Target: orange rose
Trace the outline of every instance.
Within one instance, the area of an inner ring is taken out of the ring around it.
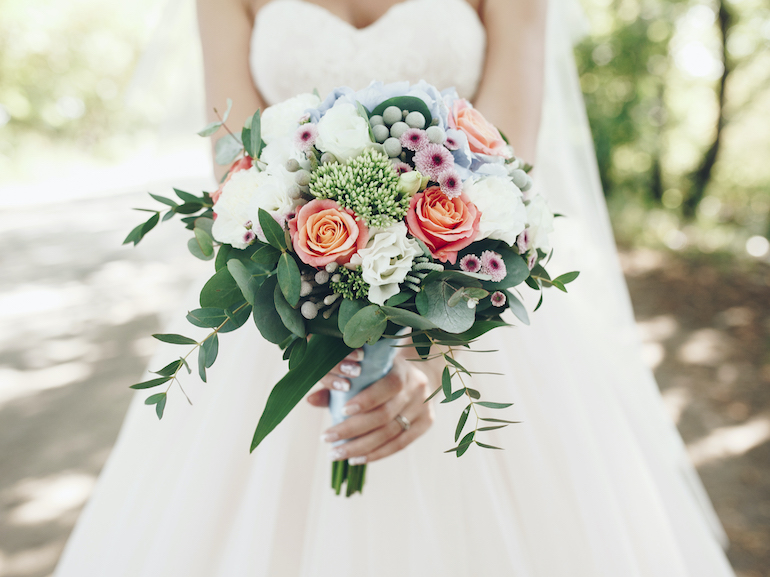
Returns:
[[[248,156],[244,156],[244,157],[234,162],[230,168],[224,181],[220,185],[219,187],[211,196],[213,203],[216,204],[222,193],[224,187],[233,175],[237,172],[251,168],[253,163],[251,158]]]
[[[435,258],[455,264],[458,251],[468,246],[478,236],[479,222],[482,214],[464,193],[457,197],[450,199],[435,185],[412,197],[406,217],[407,226],[410,233],[425,243]]]
[[[333,261],[342,264],[349,262],[353,254],[366,246],[368,239],[368,230],[362,222],[356,220],[352,211],[341,207],[333,200],[321,200],[315,199],[299,208],[295,217],[289,221],[289,229],[294,249],[301,261],[316,268],[320,268]]]
[[[449,127],[462,131],[467,136],[469,145],[472,152],[488,155],[509,158],[511,154],[509,149],[497,128],[484,118],[482,114],[473,108],[471,104],[465,99],[456,99],[453,104],[448,119]]]

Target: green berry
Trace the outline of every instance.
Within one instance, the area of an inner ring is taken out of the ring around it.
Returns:
[[[406,124],[411,127],[421,129],[425,127],[426,120],[423,114],[417,111],[413,111],[408,114],[405,118]]]
[[[310,183],[311,179],[311,174],[306,170],[300,170],[295,173],[295,179],[297,184],[301,186],[306,186]]]
[[[327,164],[339,162],[335,155],[329,152],[325,152],[321,155],[320,160],[322,164]]]
[[[397,139],[401,137],[410,127],[404,122],[399,121],[392,125],[390,131],[391,136]]]
[[[382,143],[390,137],[390,132],[388,128],[381,124],[379,125],[374,125],[372,129],[375,139],[378,143]]]
[[[379,115],[373,115],[369,120],[371,126],[373,127],[379,125],[383,125],[384,123],[383,117]]]
[[[295,172],[299,170],[300,166],[299,162],[295,159],[289,159],[286,163],[286,167],[287,171],[291,172]]]
[[[395,106],[391,106],[386,108],[382,116],[383,120],[386,125],[390,126],[398,122],[402,119],[402,113],[401,109]]]
[[[438,144],[443,144],[446,139],[446,135],[444,131],[441,127],[437,126],[430,126],[426,131],[426,133],[430,142]]]
[[[383,145],[386,154],[391,158],[397,157],[401,154],[402,150],[402,146],[397,138],[391,137],[386,140]]]

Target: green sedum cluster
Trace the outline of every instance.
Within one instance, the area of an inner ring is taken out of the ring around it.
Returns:
[[[338,268],[338,273],[341,277],[339,281],[332,281],[330,285],[334,293],[338,293],[347,299],[354,300],[367,298],[369,289],[369,285],[363,280],[360,266],[354,270],[350,270],[344,267]]]
[[[309,190],[312,195],[320,199],[333,199],[343,206],[350,209],[371,228],[384,228],[405,217],[411,199],[398,192],[397,187],[399,177],[387,156],[373,149],[367,149],[347,164],[330,163],[319,166],[312,174]]]

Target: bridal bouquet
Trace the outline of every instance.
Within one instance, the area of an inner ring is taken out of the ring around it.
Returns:
[[[180,335],[154,334],[161,341],[194,347],[185,355],[157,371],[158,377],[132,386],[138,390],[173,384],[193,351],[198,350],[198,369],[202,380],[218,355],[219,334],[234,331],[252,318],[263,337],[283,349],[289,372],[272,389],[252,440],[252,452],[325,374],[357,347],[366,347],[362,370],[349,392],[333,391],[330,406],[335,422],[344,418],[340,410],[347,398],[384,376],[391,367],[397,347],[412,346],[421,360],[440,358],[445,362],[441,383],[432,396],[442,392],[444,404],[463,398],[468,402],[458,421],[453,451],[459,458],[473,445],[496,449],[478,439],[479,433],[506,426],[510,421],[480,416],[480,409],[503,409],[511,404],[480,400],[480,392],[463,381],[472,375],[454,355],[490,330],[507,325],[500,316],[508,308],[522,323],[529,324],[526,310],[514,289],[523,283],[542,293],[544,286],[562,289],[578,276],[576,271],[552,279],[545,270],[554,216],[541,196],[532,193],[528,167],[515,157],[503,135],[453,89],[442,92],[423,82],[415,85],[375,83],[358,92],[339,87],[323,100],[316,94],[304,94],[255,113],[237,135],[225,126],[229,110],[199,133],[208,137],[224,127],[228,133],[216,143],[216,161],[231,166],[218,191],[197,196],[175,189],[181,202],[152,194],[156,200],[168,206],[163,221],[179,214],[193,234],[187,245],[196,257],[214,260],[215,272],[200,292],[200,307],[186,316],[193,325],[213,330],[201,341]],[[332,485],[338,494],[347,482],[347,496],[363,488],[365,465],[333,464]],[[128,235],[125,242],[137,242],[162,219],[158,210]],[[162,418],[169,388],[146,399]],[[477,417],[474,429],[463,435],[471,411]]]

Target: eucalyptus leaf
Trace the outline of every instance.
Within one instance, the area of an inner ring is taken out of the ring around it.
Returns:
[[[252,158],[258,158],[264,145],[261,136],[261,115],[260,110],[257,110],[254,115],[248,118],[244,126],[242,133],[242,140],[248,155]]]
[[[474,442],[479,446],[483,448],[489,449],[500,450],[504,450],[500,447],[498,447],[482,443],[478,441]]]
[[[296,262],[290,253],[284,252],[279,258],[277,270],[277,278],[280,289],[287,301],[292,307],[296,307],[299,301],[301,284],[301,276]]]
[[[266,210],[260,208],[258,211],[258,217],[260,225],[268,243],[275,248],[282,251],[287,250],[286,236],[284,230]]]
[[[165,397],[166,393],[165,392],[161,393],[154,394],[150,396],[145,400],[145,404],[147,405],[151,405],[155,404],[161,400],[161,398]]]
[[[276,266],[281,253],[279,250],[268,244],[262,243],[261,242],[256,245],[257,247],[251,255],[251,260],[255,263],[263,267],[267,270],[273,270]]]
[[[167,400],[167,395],[164,394],[162,398],[155,404],[156,410],[156,414],[158,419],[162,419]]]
[[[190,204],[201,204],[202,198],[194,195],[190,193],[174,188],[175,193],[185,204],[189,203]]]
[[[530,322],[527,311],[522,302],[514,295],[510,291],[505,291],[506,296],[509,307],[516,317],[524,324],[528,326]]]
[[[447,303],[450,299],[463,285],[458,283],[452,276],[445,273],[439,273],[435,276],[433,272],[423,281],[422,289],[417,295],[415,301],[419,313],[438,327],[450,333],[460,333],[469,329],[473,325],[475,318],[475,311],[464,304],[452,307]],[[466,280],[470,282],[478,282],[471,279]]]
[[[362,300],[343,299],[338,310],[338,326],[340,331],[344,333],[345,327],[350,319],[360,310],[367,306],[366,302]]]
[[[199,299],[200,305],[205,308],[214,307],[224,309],[232,306],[244,300],[244,295],[227,267],[219,270],[207,281],[201,291]]]
[[[193,325],[203,328],[217,328],[228,319],[223,308],[211,307],[204,307],[188,312],[186,319]]]
[[[275,307],[285,327],[298,337],[303,338],[307,336],[304,318],[298,309],[292,308],[285,298],[281,289],[278,285],[274,291],[274,295]]]
[[[307,340],[303,338],[300,338],[295,341],[295,344],[291,348],[289,360],[289,369],[291,370],[296,368],[303,359],[307,351]]]
[[[449,367],[445,366],[442,373],[442,380],[441,380],[443,392],[446,400],[447,399],[451,398],[452,394],[451,375],[450,377]]]
[[[182,366],[183,362],[180,358],[168,364],[161,369],[154,373],[162,376],[169,377],[175,375],[179,368]]]
[[[162,342],[173,344],[184,345],[194,345],[198,343],[194,339],[177,334],[153,334],[152,337]]]
[[[214,258],[213,249],[210,254],[206,255],[202,250],[198,241],[195,237],[189,239],[187,244],[189,252],[198,259],[206,261]]]
[[[158,195],[151,193],[149,193],[150,196],[157,201],[167,205],[171,207],[175,207],[179,205],[178,204],[173,200],[163,196]]]
[[[145,389],[154,387],[165,383],[171,380],[172,376],[165,376],[146,381],[136,384],[130,386],[130,388],[135,389]]]
[[[467,450],[470,446],[475,436],[475,431],[472,431],[463,437],[461,441],[458,446],[457,455],[458,458],[462,456]]]
[[[231,245],[226,244],[222,244],[219,248],[216,255],[215,264],[215,271],[218,271],[222,268],[226,267],[231,251],[234,250]]]
[[[470,411],[473,406],[469,404],[462,412],[457,425],[455,433],[455,437],[454,439],[456,443],[458,440],[466,423]]]
[[[215,147],[215,162],[220,165],[228,165],[234,162],[237,157],[243,150],[243,144],[233,135],[228,133],[216,141]]]
[[[501,403],[484,401],[480,401],[475,403],[483,407],[493,409],[504,409],[510,407],[514,403]]]
[[[385,306],[396,307],[404,303],[413,297],[410,291],[402,291],[391,297],[385,301]]]
[[[450,397],[441,401],[442,404],[444,404],[452,402],[462,397],[465,393],[465,389],[460,388],[456,391],[453,392]]]
[[[386,314],[389,321],[402,326],[406,326],[414,328],[418,330],[428,330],[438,328],[434,323],[420,315],[404,309],[388,306],[382,306],[381,309]]]
[[[277,278],[274,276],[266,279],[256,294],[253,317],[257,328],[265,339],[275,344],[280,344],[293,334],[287,329],[275,307],[275,299],[274,295],[277,284]]]
[[[411,336],[412,341],[415,346],[415,349],[422,359],[426,359],[430,354],[431,346],[431,342],[428,336],[422,333],[413,332]]]
[[[261,285],[240,260],[234,259],[230,259],[227,263],[227,270],[233,278],[240,289],[243,296],[249,304],[254,305],[256,293]]]
[[[213,236],[212,230],[214,222],[213,218],[203,217],[198,217],[194,222],[195,229],[201,229],[205,231],[209,236]]]
[[[214,254],[213,240],[209,233],[204,230],[204,229],[196,227],[194,230],[195,239],[203,255],[208,258],[213,258]]]
[[[218,355],[219,345],[218,334],[213,334],[202,342],[201,349],[205,354],[205,367],[210,368],[214,363]]]
[[[577,271],[572,271],[574,272],[569,272],[561,275],[554,279],[554,282],[559,281],[563,286],[577,279],[580,273]]]
[[[476,430],[480,432],[485,432],[499,429],[509,426],[506,424],[502,424],[502,425],[491,426],[483,427]]]
[[[235,305],[225,309],[226,316],[229,322],[223,325],[219,330],[220,333],[225,333],[233,331],[244,325],[251,315],[252,307],[244,300]]]
[[[199,377],[204,383],[207,382],[206,366],[205,361],[206,363],[206,355],[202,347],[198,350],[198,364],[197,362]]]
[[[218,131],[221,127],[223,123],[220,121],[216,121],[208,124],[204,128],[197,132],[198,135],[202,137],[206,137],[210,136]]]
[[[378,340],[384,332],[388,322],[385,313],[376,305],[369,305],[360,310],[348,321],[343,332],[343,336],[345,344],[353,349],[357,349],[367,343],[372,344]]]

